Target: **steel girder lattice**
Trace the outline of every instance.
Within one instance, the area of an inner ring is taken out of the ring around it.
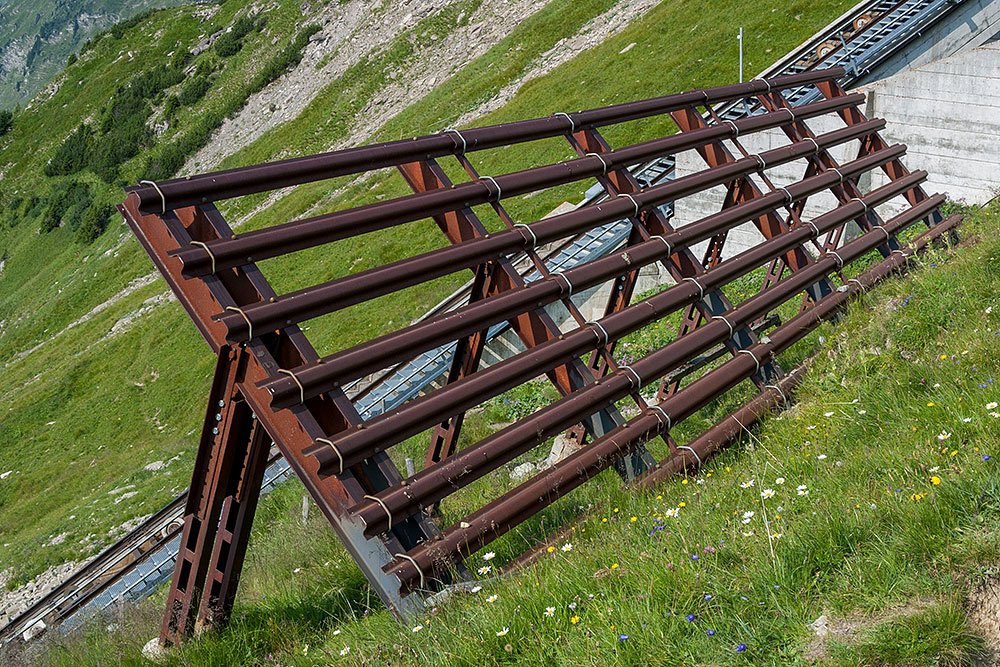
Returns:
[[[906,147],[887,145],[878,134],[885,121],[866,119],[858,108],[865,96],[845,93],[834,82],[843,70],[824,70],[701,90],[598,109],[380,144],[133,187],[120,211],[218,358],[161,638],[176,643],[197,628],[223,624],[231,611],[271,439],[277,445],[386,605],[400,617],[421,608],[421,595],[466,575],[462,559],[540,511],[602,470],[613,467],[627,483],[649,484],[694,465],[784,396],[802,376],[802,367],[784,374],[775,357],[840,310],[846,301],[903,265],[908,257],[958,224],[958,216],[943,220],[938,208],[944,199],[921,190],[925,172],[908,172],[899,161]],[[264,260],[427,218],[433,219],[450,245],[288,293],[277,295],[256,264]],[[235,235],[213,202],[387,167],[396,167],[414,194]],[[466,269],[474,275],[470,304],[321,357],[298,323]],[[443,530],[432,521],[427,509],[571,427],[589,444]],[[364,419],[344,390],[347,384],[450,342],[457,346],[445,384],[378,416]],[[464,412],[540,375],[547,375],[559,392],[557,401],[461,450],[457,449]],[[515,223],[503,204],[511,197],[596,177],[610,199],[526,224]],[[542,247],[624,219],[632,231],[623,249],[564,271],[550,271]],[[497,176],[481,176],[470,158],[472,153],[564,136],[574,157]],[[683,446],[671,439],[671,428],[746,378],[762,391],[732,416]],[[626,366],[615,361],[615,345],[622,337],[683,310],[678,338]],[[698,151],[708,168],[691,175],[642,188],[628,168],[635,164],[687,150]],[[613,150],[598,128],[663,116],[671,117],[681,132]],[[674,229],[662,206],[717,185],[728,188],[722,211]],[[508,321],[526,349],[485,369],[481,362],[489,326]],[[388,452],[392,446],[425,431],[432,437],[425,466],[405,478]],[[633,304],[639,269],[659,263],[675,285]],[[614,280],[602,317],[588,322],[570,296]],[[769,268],[760,294],[733,305],[721,288],[763,266]],[[684,387],[677,380],[679,369],[720,344],[728,360]],[[722,261],[728,231],[747,222],[761,231],[762,243]],[[740,137],[777,128],[789,143],[757,154],[747,152]],[[713,106],[751,97],[761,112],[735,121],[718,118]],[[804,292],[801,313],[762,336],[774,308]],[[886,259],[844,283],[843,266],[876,248]],[[780,187],[767,175],[774,167],[805,161],[804,177]],[[838,205],[811,219],[803,217],[806,198],[831,191]],[[823,99],[791,109],[781,91],[812,85]],[[882,169],[889,182],[867,194],[857,188],[860,175]],[[843,127],[814,135],[805,121],[821,116],[840,117]],[[436,159],[455,157],[469,180],[454,184]],[[903,212],[883,221],[875,207],[897,197],[907,201]],[[546,306],[563,304],[575,325],[561,332]],[[904,247],[896,235],[922,219],[930,228]],[[830,149],[857,141],[857,159],[838,164]],[[525,253],[539,278],[527,283],[512,259]],[[644,445],[661,436],[667,456],[659,462]],[[635,402],[639,416],[627,420],[616,407],[623,399]],[[844,226],[853,220],[861,235],[842,245]],[[492,233],[475,207],[499,220]],[[639,392],[655,383],[661,388],[653,400]],[[691,247],[709,241],[700,261]]]

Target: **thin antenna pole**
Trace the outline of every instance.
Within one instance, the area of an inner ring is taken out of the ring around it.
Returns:
[[[740,27],[738,36],[739,48],[739,81],[741,84],[744,80],[744,65],[743,42],[743,27]]]

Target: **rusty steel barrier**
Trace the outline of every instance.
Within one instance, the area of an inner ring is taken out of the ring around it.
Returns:
[[[901,266],[909,255],[958,224],[958,216],[943,220],[938,208],[945,198],[923,192],[924,171],[908,172],[900,161],[906,147],[888,144],[877,134],[886,123],[862,115],[863,94],[846,94],[834,81],[844,70],[831,68],[513,123],[438,134],[131,187],[120,211],[218,358],[188,498],[181,544],[160,639],[175,644],[196,629],[226,623],[234,600],[271,439],[277,445],[386,605],[399,617],[421,609],[422,595],[468,575],[462,559],[543,509],[602,470],[613,467],[625,481],[644,486],[697,463],[785,396],[803,372],[783,373],[775,357],[840,309],[847,300]],[[450,245],[284,294],[276,293],[255,262],[428,218],[436,221]],[[414,194],[235,234],[215,206],[216,201],[387,167],[396,167]],[[465,269],[474,275],[471,303],[321,357],[298,324]],[[581,434],[587,445],[448,527],[436,526],[427,509],[569,428]],[[434,348],[458,342],[446,384],[365,421],[344,390],[345,385]],[[457,446],[465,412],[540,375],[548,376],[561,395],[554,402],[461,450]],[[527,224],[515,224],[503,205],[508,198],[596,177],[610,199]],[[550,271],[535,249],[622,219],[633,229],[624,249],[559,273]],[[576,157],[501,175],[479,176],[470,153],[563,136]],[[697,439],[679,447],[670,429],[746,378],[762,393]],[[617,341],[674,313],[682,313],[678,338],[627,366],[613,358]],[[642,189],[628,168],[662,155],[694,150],[707,164],[702,171]],[[597,128],[668,115],[681,131],[668,136],[613,150]],[[717,186],[728,190],[722,210],[675,230],[659,207]],[[480,367],[487,328],[507,321],[526,349],[487,368]],[[428,430],[432,436],[425,467],[406,477],[388,453],[393,446]],[[682,387],[677,369],[721,343],[732,358]],[[641,267],[663,265],[675,285],[632,304]],[[571,296],[613,280],[602,317],[587,322]],[[721,288],[757,269],[767,269],[761,291],[738,305],[730,302]],[[760,244],[722,261],[727,233],[749,222],[764,236]],[[741,136],[780,129],[788,143],[754,155],[743,148]],[[760,321],[802,293],[801,313],[762,336]],[[721,120],[712,106],[751,97],[761,112],[736,120]],[[808,165],[802,179],[779,187],[766,172],[796,161]],[[845,283],[843,267],[875,249],[884,261]],[[806,220],[805,200],[821,192],[832,192],[838,205]],[[823,99],[792,108],[781,92],[813,85]],[[457,159],[469,180],[453,184],[437,160],[447,156]],[[887,183],[865,194],[857,187],[862,176],[875,169],[886,173]],[[472,208],[489,205],[504,227],[490,234]],[[526,285],[511,258],[528,255],[540,277]],[[922,220],[930,229],[913,244],[903,247],[896,235]],[[564,305],[576,326],[562,332],[545,307]],[[815,135],[805,121],[822,116],[841,119],[839,128]],[[856,143],[858,157],[842,164],[833,159],[830,148]],[[892,200],[907,202],[902,212],[884,221],[875,208]],[[670,454],[659,463],[644,444],[662,437]],[[615,406],[630,398],[640,414],[627,421]],[[860,233],[844,244],[847,223],[856,223]],[[652,403],[639,393],[651,385],[658,391]],[[691,248],[708,240],[702,260]]]

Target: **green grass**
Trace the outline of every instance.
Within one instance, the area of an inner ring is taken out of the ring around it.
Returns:
[[[646,493],[626,489],[608,472],[474,556],[469,562],[498,568],[562,523],[572,526],[572,536],[533,567],[499,580],[483,577],[481,592],[457,595],[407,623],[397,624],[381,605],[317,511],[301,526],[301,486],[288,483],[261,504],[231,626],[191,641],[171,656],[170,664],[324,664],[341,660],[351,664],[793,664],[814,661],[825,664],[972,664],[984,645],[966,619],[965,595],[988,575],[1000,556],[1000,477],[997,473],[1000,421],[990,403],[1000,400],[998,337],[1000,333],[1000,206],[969,212],[962,234],[971,240],[958,249],[931,249],[905,279],[893,279],[852,305],[839,325],[824,325],[792,352],[820,351],[791,408],[767,418],[756,431],[714,458],[694,477],[673,479]],[[38,664],[81,665],[136,662],[138,647],[156,634],[163,593],[137,607],[133,620],[109,632],[101,619],[80,636],[49,642]],[[816,650],[806,625],[823,613],[835,627],[851,623],[855,631]],[[502,415],[501,400],[469,418],[472,430]],[[443,505],[452,519],[478,500],[460,494]],[[510,485],[503,470],[488,478],[494,494]],[[736,395],[714,408],[720,414],[734,406]]]
[[[0,568],[15,568],[14,586],[51,566],[93,553],[123,521],[155,510],[186,485],[214,362],[179,305],[146,303],[167,289],[159,278],[103,307],[105,303],[154,268],[122,224],[116,221],[92,246],[75,243],[70,225],[39,235],[37,218],[10,216],[0,230],[0,256],[8,257],[0,279],[0,358],[6,385],[0,392],[0,472],[15,471],[0,484]],[[704,7],[687,2],[664,2],[614,38],[524,86],[507,106],[481,120],[483,125],[731,82],[737,76],[730,18],[740,3],[729,0]],[[61,180],[47,178],[41,170],[68,134],[87,119],[93,119],[118,87],[158,62],[168,62],[214,31],[230,25],[252,4],[247,0],[229,0],[204,24],[189,6],[157,12],[120,36],[106,33],[65,70],[55,95],[15,114],[13,130],[0,139],[0,202],[35,193],[45,196]],[[438,131],[528,71],[536,58],[610,6],[610,0],[551,4],[523,22],[511,35],[370,135],[373,141]],[[223,60],[212,48],[188,64],[212,71],[212,88],[192,108],[179,107],[157,145],[122,165],[122,182],[136,182],[162,146],[187,139],[198,121],[236,109],[260,69],[305,26],[300,1],[268,5],[265,30],[246,35],[241,51]],[[342,138],[390,67],[405,63],[413,52],[399,40],[377,58],[329,85],[298,119],[277,127],[224,163],[231,166],[324,148]],[[431,222],[419,222],[396,232],[376,234],[261,264],[278,291],[325,280],[443,245],[443,237]],[[344,347],[417,317],[467,278],[459,273],[305,325],[321,353]],[[845,0],[786,4],[770,0],[746,19],[748,71],[758,71],[851,5]],[[346,183],[344,179],[300,187],[249,220],[247,229],[321,210],[361,204],[406,193],[400,178],[378,175],[367,181]],[[476,166],[486,175],[568,156],[566,142],[552,140],[476,157]],[[565,200],[579,200],[582,186],[569,186],[510,202],[510,211],[520,220],[533,220]],[[446,34],[464,7],[467,17],[476,3],[470,0],[439,8],[414,27],[414,37]],[[618,144],[672,130],[660,121],[609,130],[608,138]],[[122,190],[83,172],[98,204],[120,202]],[[221,206],[231,221],[246,215],[261,199],[250,197]],[[120,334],[108,336],[118,322],[143,308],[149,311]],[[108,492],[133,483],[136,496],[121,502]],[[146,464],[178,458],[165,471],[154,475],[143,470]],[[466,432],[485,434],[488,424],[471,424]],[[69,536],[58,546],[42,546],[64,532]],[[617,53],[634,40],[638,44],[623,57]],[[415,452],[423,445],[417,437],[408,446]],[[99,307],[90,320],[73,324]]]

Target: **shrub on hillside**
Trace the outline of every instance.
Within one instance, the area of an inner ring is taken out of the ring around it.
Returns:
[[[8,110],[0,109],[0,136],[2,136],[8,132],[11,128],[13,123],[13,113]]]
[[[92,139],[92,130],[87,124],[81,124],[77,129],[70,133],[57,149],[55,154],[45,166],[43,171],[47,176],[70,175],[84,168]]]
[[[80,224],[76,230],[75,239],[78,243],[86,245],[91,243],[101,236],[108,226],[110,220],[115,213],[114,207],[108,204],[99,204],[95,202],[83,213]]]
[[[237,20],[228,31],[219,36],[216,40],[214,46],[217,53],[222,57],[229,57],[236,54],[242,49],[243,43],[243,38],[255,28],[255,21],[246,15]]]
[[[198,76],[189,80],[181,89],[177,97],[180,104],[184,106],[190,106],[198,102],[207,92],[211,86],[211,82],[206,76]]]
[[[92,197],[89,185],[81,181],[67,181],[54,186],[42,216],[41,231],[47,232],[57,228],[63,223],[64,219],[68,221],[70,228],[75,230],[78,226],[83,212],[91,205]]]

